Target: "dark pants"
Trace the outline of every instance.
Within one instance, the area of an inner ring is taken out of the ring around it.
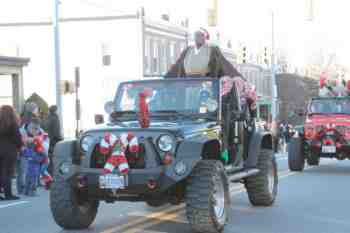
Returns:
[[[39,174],[27,174],[26,177],[25,187],[24,194],[27,195],[31,196],[35,195],[36,190],[37,186],[37,183],[39,178]]]
[[[5,197],[11,197],[12,195],[12,178],[16,161],[17,156],[16,152],[8,154],[4,155],[1,155],[0,153],[0,173],[1,171],[0,177],[1,181],[0,182],[2,184],[4,191]]]
[[[25,184],[25,180],[26,172],[28,168],[28,161],[25,157],[21,156],[17,159],[17,190],[18,194],[23,194],[24,192]]]

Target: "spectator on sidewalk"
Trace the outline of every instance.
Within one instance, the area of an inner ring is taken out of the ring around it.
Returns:
[[[12,194],[12,180],[13,172],[15,167],[17,156],[23,144],[19,130],[19,120],[16,114],[11,106],[4,105],[0,109],[0,166],[1,176],[0,174],[1,183],[4,189],[5,198],[0,198],[6,200],[16,200],[20,198]]]
[[[53,162],[52,164],[53,158],[53,154],[54,148],[57,143],[62,140],[61,129],[59,117],[57,113],[57,107],[58,106],[54,105],[49,108],[49,113],[47,121],[47,125],[48,133],[50,141],[49,154],[50,163],[49,168],[49,172],[52,176],[53,172]]]
[[[21,126],[20,130],[23,142],[26,143],[26,141],[28,137],[27,133],[28,125],[35,119],[37,120],[39,116],[39,110],[38,106],[34,103],[29,102],[25,104],[24,109],[21,115]],[[23,194],[24,190],[25,180],[25,176],[27,169],[27,160],[23,155],[21,152],[17,160],[16,170],[17,172],[17,190],[18,194]]]
[[[49,143],[49,139],[47,134],[41,129],[39,120],[33,119],[31,123],[27,126],[27,137],[24,150],[22,155],[27,161],[27,168],[25,176],[24,194],[30,196],[35,196],[38,182],[40,178],[46,183],[47,187],[52,180],[52,178],[48,174],[47,170],[49,162],[48,155]]]

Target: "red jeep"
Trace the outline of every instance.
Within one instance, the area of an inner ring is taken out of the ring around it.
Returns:
[[[303,129],[293,136],[288,147],[288,157],[289,169],[293,171],[301,171],[304,169],[305,159],[310,166],[316,166],[319,164],[320,158],[335,158],[339,160],[350,158],[350,97],[319,97],[317,98],[313,98],[308,105],[305,123]]]

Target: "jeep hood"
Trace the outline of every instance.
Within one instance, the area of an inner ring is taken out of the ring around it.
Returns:
[[[141,128],[138,121],[127,121],[120,123],[109,123],[100,125],[88,130],[84,132],[84,134],[90,132],[90,133],[94,132],[113,131],[141,131],[148,132],[146,131],[152,132],[167,131],[172,133],[178,136],[183,136],[203,131],[213,127],[218,124],[214,121],[183,121],[179,122],[171,121],[153,121],[150,123],[150,127],[146,128]]]

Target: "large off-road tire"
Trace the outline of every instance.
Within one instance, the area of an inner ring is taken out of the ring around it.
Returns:
[[[277,165],[273,151],[274,150],[268,149],[261,149],[258,160],[258,169],[261,171],[256,175],[252,176],[245,179],[245,185],[248,195],[250,201],[252,205],[257,206],[269,206],[273,204],[275,200],[277,194],[278,188],[278,174]]]
[[[302,149],[302,140],[300,137],[294,138],[293,136],[290,141],[288,147],[288,161],[289,169],[292,171],[303,171],[303,170],[305,166],[305,160],[304,155]]]
[[[96,216],[98,208],[99,202],[95,201],[88,200],[85,198],[81,198],[78,193],[72,186],[69,182],[62,179],[57,179],[57,177],[51,187],[50,196],[50,206],[55,222],[60,226],[65,229],[84,229],[89,227],[94,220]]]
[[[230,201],[228,180],[222,163],[220,161],[210,160],[202,160],[196,165],[189,178],[186,190],[186,209],[187,217],[191,227],[195,232],[210,233],[215,233],[222,232],[227,221],[229,212]]]

